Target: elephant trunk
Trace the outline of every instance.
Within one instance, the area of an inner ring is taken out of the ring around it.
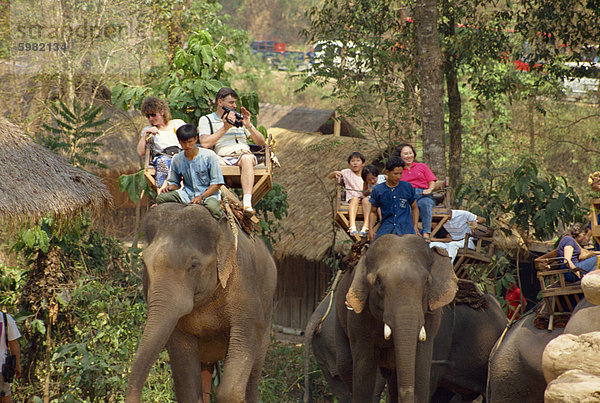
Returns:
[[[414,312],[410,312],[399,315],[392,325],[392,335],[394,343],[398,392],[398,401],[414,403],[415,399],[416,356],[417,345],[419,336],[419,331],[422,325]]]
[[[127,403],[140,402],[142,390],[151,368],[157,359],[159,354],[165,346],[179,319],[193,310],[193,295],[189,298],[184,298],[180,295],[166,292],[164,289],[149,293],[148,302],[148,317],[144,329],[132,366],[126,396]]]

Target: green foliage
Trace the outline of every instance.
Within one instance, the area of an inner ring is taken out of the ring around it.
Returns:
[[[517,2],[518,6],[515,12],[515,30],[523,36],[528,45],[528,57],[539,64],[539,69],[552,76],[561,78],[569,75],[580,76],[597,76],[597,71],[585,68],[574,71],[565,67],[564,61],[589,62],[589,53],[596,54],[600,40],[600,32],[597,28],[597,22],[600,17],[600,8],[597,0],[572,1],[568,0],[528,0]]]
[[[338,109],[341,115],[358,118],[384,146],[392,146],[402,139],[411,139],[414,133],[413,124],[417,122],[415,85],[417,81],[412,37],[413,25],[405,21],[400,21],[396,4],[380,0],[360,0],[355,2],[329,1],[310,9],[307,14],[310,19],[310,27],[302,33],[312,43],[320,42],[322,48],[311,71],[306,77],[302,91],[310,84],[332,85],[331,98],[348,101]]]
[[[119,189],[122,192],[127,192],[130,199],[134,204],[142,197],[144,193],[150,195],[154,198],[156,196],[155,191],[151,188],[146,180],[143,169],[135,173],[127,175],[127,174],[120,175],[118,179]]]
[[[280,237],[279,231],[281,228],[281,220],[288,215],[287,191],[283,186],[277,183],[273,183],[273,187],[255,207],[256,212],[259,219],[260,235],[270,249],[272,249],[273,245]]]
[[[176,49],[170,72],[160,82],[156,87],[150,88],[119,83],[113,88],[112,101],[119,108],[128,109],[131,105],[139,109],[144,98],[151,95],[164,96],[168,100],[173,118],[180,118],[189,123],[196,124],[199,118],[211,112],[215,96],[219,89],[225,86],[229,86],[229,75],[225,69],[225,63],[234,59],[221,43],[214,43],[211,34],[207,31],[200,31],[191,33],[186,47]],[[238,107],[244,106],[252,113],[252,122],[256,124],[256,117],[259,111],[258,106],[258,96],[254,93],[239,93],[240,101]]]
[[[22,344],[23,367],[32,383],[19,384],[16,393],[34,399],[42,395],[47,369],[44,364],[46,345],[46,333],[51,325],[50,390],[51,400],[60,402],[122,400],[126,386],[128,369],[143,328],[145,306],[141,291],[141,265],[139,249],[126,249],[121,242],[111,238],[107,238],[92,230],[85,218],[74,219],[67,225],[47,217],[36,227],[23,229],[12,249],[21,253],[29,262],[28,268],[2,268],[1,282],[10,286],[3,289],[2,301],[12,312],[20,312],[17,319],[27,345]],[[162,355],[148,382],[161,384],[160,390],[144,391],[144,399],[148,401],[165,401],[174,399],[170,374],[164,371],[166,357]],[[60,256],[60,265],[53,264],[53,256]]]
[[[513,170],[507,170],[504,176],[500,176],[498,172],[483,171],[479,181],[471,182],[458,187],[456,192],[458,205],[464,201],[472,212],[486,217],[492,221],[503,214],[507,214],[508,224],[517,226],[528,240],[530,234],[541,240],[554,236],[560,224],[567,225],[582,218],[583,212],[580,199],[573,189],[567,183],[566,178],[557,178],[551,174],[546,177],[540,177],[536,164],[532,160],[527,160]]]
[[[281,343],[272,340],[265,362],[265,364],[259,386],[260,400],[264,402],[285,402],[300,401],[304,392],[303,387],[304,383],[303,376],[303,345],[299,344],[293,345]],[[311,379],[311,389],[313,401],[335,401],[326,382],[312,354],[309,366],[309,372]]]
[[[134,86],[119,82],[112,88],[111,95],[111,102],[118,108],[126,110],[131,106],[135,107],[136,109],[140,109],[143,101],[147,96],[151,95],[151,89],[146,87]]]
[[[92,158],[98,155],[98,148],[104,145],[97,140],[103,131],[97,129],[102,125],[108,121],[108,118],[102,120],[99,115],[103,108],[99,106],[94,107],[94,105],[82,106],[75,99],[72,109],[60,100],[55,103],[50,105],[54,113],[54,125],[43,124],[42,126],[48,133],[39,139],[42,144],[53,151],[59,151],[65,153],[70,163],[76,166],[83,167],[87,165],[94,165],[102,168],[106,168],[106,166]]]

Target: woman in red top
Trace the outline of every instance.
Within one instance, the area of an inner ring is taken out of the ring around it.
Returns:
[[[394,155],[401,157],[405,164],[402,175],[401,180],[409,182],[415,189],[417,196],[417,204],[419,209],[422,225],[422,233],[425,240],[430,238],[433,209],[435,202],[432,195],[435,185],[437,179],[430,169],[426,164],[415,161],[416,153],[414,147],[407,143],[403,143],[395,148]]]

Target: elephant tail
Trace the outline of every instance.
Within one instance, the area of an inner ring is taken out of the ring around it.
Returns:
[[[320,326],[329,311],[329,308],[325,314],[326,315],[319,314],[318,310],[313,313],[305,329],[304,338],[304,386],[305,386],[303,402],[308,403],[311,401],[309,369],[311,348],[313,336],[317,333]],[[329,292],[321,304],[323,304],[329,297],[329,304],[331,304],[333,300],[333,292]]]

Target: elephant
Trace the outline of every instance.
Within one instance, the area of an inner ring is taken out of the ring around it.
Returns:
[[[555,328],[551,331],[537,328],[534,324],[534,314],[527,314],[520,318],[514,325],[509,328],[504,337],[498,340],[498,345],[490,355],[487,391],[486,396],[491,403],[512,402],[543,402],[546,385],[542,370],[542,357],[545,346],[552,340],[565,332],[563,328]]]
[[[600,331],[600,305],[594,305],[583,297],[574,310],[565,328],[564,333],[567,334],[580,335],[586,333]]]
[[[466,395],[477,395],[485,390],[488,353],[505,326],[506,319],[498,303],[488,296],[489,307],[479,311],[470,307],[451,304],[457,292],[457,280],[446,250],[431,247],[418,235],[390,235],[380,236],[363,255],[353,271],[346,274],[338,286],[335,299],[337,314],[335,325],[335,346],[337,370],[352,396],[352,402],[366,402],[372,399],[378,367],[386,380],[390,401],[428,402],[431,395],[443,400],[447,397],[442,393],[432,394],[439,387]]]
[[[351,401],[351,393],[342,380],[337,370],[335,351],[335,329],[336,311],[335,304],[333,304],[334,294],[330,292],[318,306],[311,316],[306,327],[304,345],[304,377],[305,383],[304,402],[308,403],[310,399],[309,363],[311,346],[317,363],[333,393],[340,403],[347,403]],[[385,381],[378,371],[374,396],[372,400],[373,403],[379,403],[381,394],[385,386]]]
[[[201,363],[214,363],[224,358],[224,367],[216,395],[216,402],[258,402],[258,384],[270,338],[270,329],[277,272],[272,256],[262,240],[251,238],[240,230],[235,235],[227,218],[216,221],[204,206],[166,203],[151,209],[145,220],[143,230],[147,243],[143,253],[143,288],[148,307],[147,321],[131,369],[126,396],[126,402],[139,402],[145,381],[160,352],[166,344],[172,370],[177,402],[202,402]]]
[[[540,402],[544,400],[544,392],[547,385],[542,370],[542,357],[544,349],[550,341],[562,334],[573,334],[578,335],[589,332],[600,331],[600,307],[587,302],[584,297],[577,305],[564,328],[555,328],[551,331],[537,328],[533,325],[534,315],[530,314],[523,317],[509,329],[503,339],[498,341],[497,350],[490,355],[487,395],[490,402]]]

